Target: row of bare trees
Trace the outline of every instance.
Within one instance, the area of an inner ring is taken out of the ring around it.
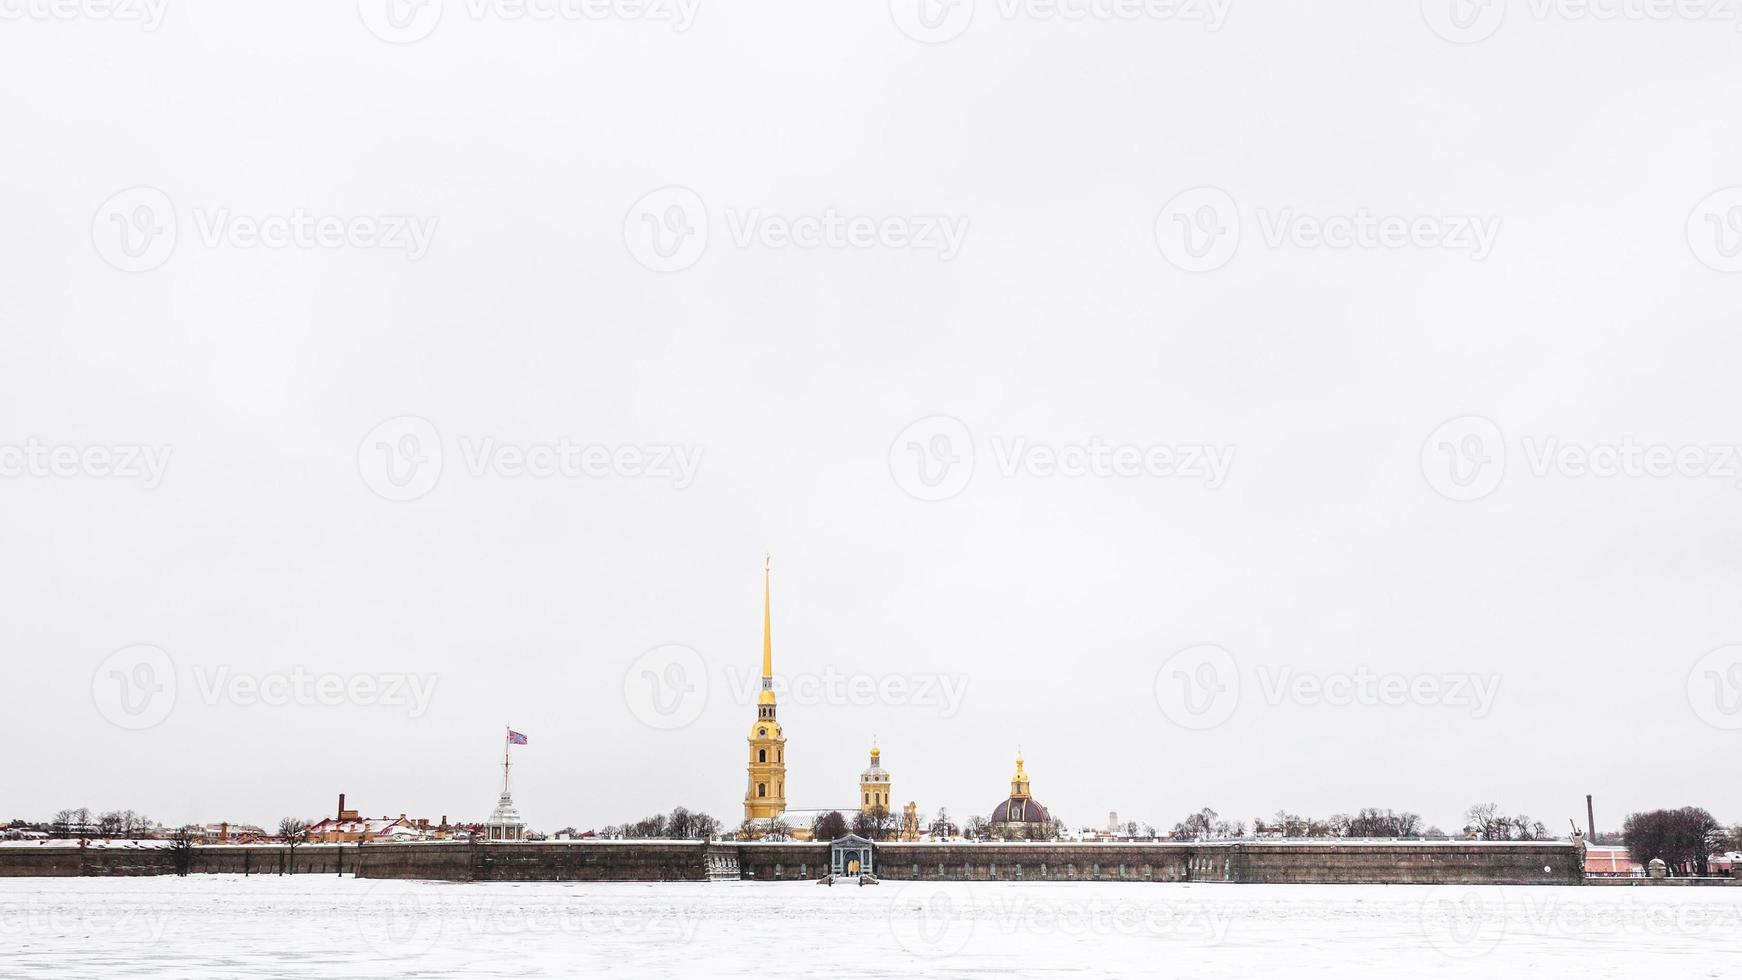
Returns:
[[[1466,810],[1464,831],[1465,837],[1493,841],[1536,841],[1554,839],[1542,821],[1520,814],[1507,817],[1496,803],[1480,803]]]
[[[1630,814],[1625,821],[1622,835],[1631,861],[1643,865],[1658,857],[1672,868],[1691,868],[1696,875],[1704,876],[1709,873],[1708,857],[1713,853],[1742,848],[1742,826],[1727,829],[1708,811],[1700,807],[1686,806],[1676,809],[1664,809]]]
[[[1306,817],[1281,810],[1270,818],[1255,818],[1250,825],[1252,835],[1264,837],[1307,838],[1407,838],[1444,836],[1437,827],[1424,826],[1420,815],[1411,812],[1369,807],[1353,813],[1337,813],[1325,818]],[[1175,825],[1171,835],[1177,840],[1203,840],[1241,838],[1248,835],[1248,823],[1223,819],[1214,809],[1205,808],[1191,814]]]
[[[54,837],[66,839],[127,839],[156,833],[162,829],[148,817],[131,809],[104,812],[97,814],[85,807],[58,810],[51,821],[50,830]]]
[[[714,840],[721,836],[722,826],[718,820],[705,812],[693,811],[678,805],[669,814],[655,814],[638,821],[605,827],[600,834],[607,838],[646,839]]]

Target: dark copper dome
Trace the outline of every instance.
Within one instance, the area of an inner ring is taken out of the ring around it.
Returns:
[[[1031,798],[1011,798],[999,804],[994,810],[989,821],[993,823],[1016,823],[1045,824],[1049,818],[1046,808]]]

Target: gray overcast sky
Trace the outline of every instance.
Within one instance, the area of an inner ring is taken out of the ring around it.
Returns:
[[[170,822],[325,814],[341,790],[364,812],[482,819],[495,800],[504,724],[521,730],[515,797],[535,828],[597,827],[683,804],[738,820],[759,650],[761,555],[774,554],[774,635],[794,807],[849,806],[874,735],[901,801],[983,815],[1002,798],[1020,745],[1038,798],[1078,826],[1120,815],[1165,826],[1206,805],[1234,818],[1395,806],[1453,830],[1468,804],[1490,800],[1563,830],[1593,792],[1602,828],[1634,809],[1693,803],[1742,819],[1742,791],[1725,774],[1742,726],[1738,553],[1737,269],[1742,239],[1739,25],[1713,17],[1599,19],[1549,4],[1342,3],[1096,7],[1075,21],[1020,3],[715,4],[561,8],[544,20],[483,0],[388,9],[389,0],[280,6],[142,0],[128,8],[0,4],[4,155],[0,386],[0,623],[4,623],[0,819],[129,806]]]

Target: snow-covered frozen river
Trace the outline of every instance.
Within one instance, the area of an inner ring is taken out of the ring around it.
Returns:
[[[317,877],[203,876],[186,878],[0,879],[0,975],[10,978],[123,977],[506,977],[590,975],[608,970],[635,977],[843,975],[921,977],[1051,976],[1440,976],[1625,978],[1736,976],[1742,950],[1742,888],[1317,886],[1111,883],[886,883],[873,887],[795,883],[623,884],[452,884]]]

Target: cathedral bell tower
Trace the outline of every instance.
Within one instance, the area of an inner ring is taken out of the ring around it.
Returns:
[[[780,816],[786,808],[784,749],[785,738],[776,716],[776,700],[772,683],[771,611],[770,596],[770,561],[765,557],[764,580],[764,621],[761,689],[758,696],[757,717],[750,730],[747,791],[744,803],[746,821],[771,820]]]
[[[888,812],[892,809],[890,793],[890,773],[881,766],[880,751],[874,743],[870,753],[870,766],[862,772],[860,781],[861,797],[861,813],[869,813],[877,808]]]

